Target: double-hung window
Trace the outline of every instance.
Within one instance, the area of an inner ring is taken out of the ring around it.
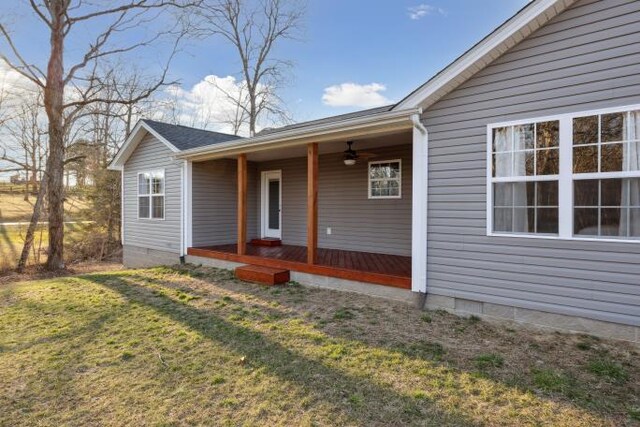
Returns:
[[[488,234],[521,235],[569,238],[586,238],[634,240],[640,239],[640,106],[591,112],[570,114],[538,120],[492,125],[488,127],[488,147],[487,196]]]
[[[401,198],[401,160],[391,160],[389,161],[375,161],[369,162],[368,173],[369,184],[368,189],[370,199]]]
[[[164,171],[160,170],[161,171],[142,172],[138,174],[138,218],[143,219],[164,219],[165,201],[165,182]]]
[[[573,226],[574,234],[578,236],[603,237],[635,239],[640,237],[640,110],[580,116],[573,118],[572,142],[573,146],[573,191],[574,195]]]
[[[559,170],[559,121],[546,121],[494,128],[492,132],[492,188],[494,197],[493,216],[494,231],[506,233],[525,233],[554,234],[558,233],[558,192]]]

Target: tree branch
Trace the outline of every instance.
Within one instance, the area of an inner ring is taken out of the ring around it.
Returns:
[[[21,66],[14,65],[4,53],[0,53],[0,58],[12,69],[27,78],[40,87],[44,88],[44,85],[36,73],[37,70],[43,79],[46,75],[35,65],[27,63],[17,49],[11,37],[2,24],[0,24],[0,33],[6,41],[14,55],[21,64]]]

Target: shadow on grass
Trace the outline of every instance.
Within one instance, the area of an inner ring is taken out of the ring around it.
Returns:
[[[167,286],[162,281],[144,277],[127,276],[127,279],[114,275],[91,274],[80,277],[117,292],[129,302],[144,305],[180,323],[230,351],[246,357],[246,365],[255,369],[263,368],[283,381],[297,384],[300,390],[319,404],[330,405],[333,411],[359,423],[407,424],[419,420],[421,424],[436,425],[478,425],[463,414],[439,407],[437,403],[429,400],[417,400],[413,397],[401,394],[389,387],[329,366],[300,354],[268,338],[259,332],[228,321],[214,308],[200,308],[175,300],[167,295],[135,282],[139,280],[158,286]],[[401,408],[394,419],[379,419],[372,409],[381,405]]]
[[[382,321],[393,322],[393,312],[388,320],[380,320],[380,313],[369,311],[367,306],[359,307],[340,307],[339,303],[333,302],[326,307],[320,306],[322,313],[318,316],[313,316],[318,323],[315,328],[320,332],[336,339],[358,342],[366,346],[380,348],[387,351],[401,354],[411,359],[429,362],[435,367],[445,369],[453,367],[457,372],[472,375],[517,391],[522,394],[534,393],[538,394],[542,392],[541,400],[554,401],[566,406],[610,420],[612,406],[624,412],[624,397],[633,395],[632,391],[625,390],[624,386],[616,388],[614,395],[599,389],[597,379],[586,382],[575,382],[574,386],[554,389],[542,386],[532,376],[540,366],[531,365],[532,371],[504,371],[479,366],[478,362],[472,361],[461,366],[456,363],[460,358],[460,354],[453,348],[447,348],[439,343],[456,336],[463,348],[470,344],[465,337],[475,343],[478,348],[483,348],[487,336],[495,340],[510,340],[509,334],[500,334],[499,328],[473,317],[466,319],[447,314],[433,313],[435,319],[442,315],[454,318],[443,324],[452,327],[447,338],[430,336],[427,327],[423,335],[412,335],[409,340],[395,329],[387,329],[387,333],[379,337],[372,337],[357,330],[358,326],[352,326],[350,319],[370,316],[377,322]],[[275,288],[266,288],[236,281],[235,285],[229,287],[230,291],[239,293],[251,298],[260,299],[266,306],[278,302],[279,311],[290,317],[300,316],[306,313],[300,311],[300,302],[304,302],[305,295],[313,290],[299,286],[286,286]],[[203,280],[225,283],[225,280],[235,280],[232,273],[222,270],[210,274],[197,268],[179,266],[172,268],[175,273]],[[527,345],[536,345],[534,339],[521,344],[523,351],[527,351]],[[427,323],[417,315],[413,327]],[[488,349],[483,351],[479,350],[476,356],[492,351]],[[313,311],[313,301],[307,308]],[[433,320],[428,315],[428,324]],[[215,283],[216,287],[226,288]],[[331,298],[331,294],[326,294],[327,298]],[[415,311],[408,306],[407,310]],[[437,327],[444,327],[442,323]],[[167,280],[165,285],[170,286]]]
[[[10,389],[11,404],[9,407],[14,414],[6,414],[10,417],[18,413],[20,417],[28,417],[33,414],[47,414],[51,405],[55,405],[60,413],[64,413],[69,407],[77,406],[83,399],[72,386],[75,378],[83,373],[83,360],[89,355],[87,349],[95,338],[107,325],[118,317],[120,313],[110,312],[96,316],[85,313],[64,331],[48,334],[27,342],[22,342],[0,345],[0,357],[11,358],[18,354],[22,354],[21,368],[25,370],[20,377],[25,386]],[[19,301],[20,311],[25,311],[27,316],[42,320],[42,314],[46,313],[64,318],[66,313],[59,303],[49,304]],[[3,290],[2,297],[5,301],[10,300],[12,291]],[[55,400],[47,400],[46,395],[55,395]],[[0,391],[0,407],[4,397]],[[46,369],[40,364],[46,362]],[[0,416],[0,426],[4,424]],[[45,350],[36,350],[41,346]],[[27,354],[28,361],[23,360]]]
[[[6,249],[3,249],[7,247],[11,258],[17,259],[18,255],[14,242],[11,238],[7,229],[4,225],[0,225],[0,247],[5,247],[0,249],[0,254],[3,258],[7,256]]]
[[[117,316],[112,313],[107,315],[102,315],[80,326],[75,326],[65,331],[48,335],[31,341],[13,345],[0,346],[0,356],[4,353],[17,353],[41,345],[45,345],[54,344],[59,342],[63,343],[69,340],[83,336],[92,337],[108,322],[113,320]],[[32,304],[31,310],[37,315],[40,311],[41,305]],[[22,303],[23,308],[26,305]]]

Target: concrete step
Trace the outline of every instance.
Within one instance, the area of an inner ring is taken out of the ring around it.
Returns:
[[[290,274],[289,270],[252,265],[246,265],[235,268],[235,277],[241,280],[270,286],[290,282]]]

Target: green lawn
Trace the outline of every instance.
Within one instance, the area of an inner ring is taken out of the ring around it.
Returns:
[[[464,319],[442,312],[421,312],[404,305],[359,295],[307,288],[294,284],[276,288],[266,288],[236,281],[227,271],[193,268],[96,272],[79,276],[0,285],[0,425],[386,425],[564,425],[569,426],[632,425],[640,420],[640,375],[638,346],[587,337],[527,331],[491,325],[476,318]]]

